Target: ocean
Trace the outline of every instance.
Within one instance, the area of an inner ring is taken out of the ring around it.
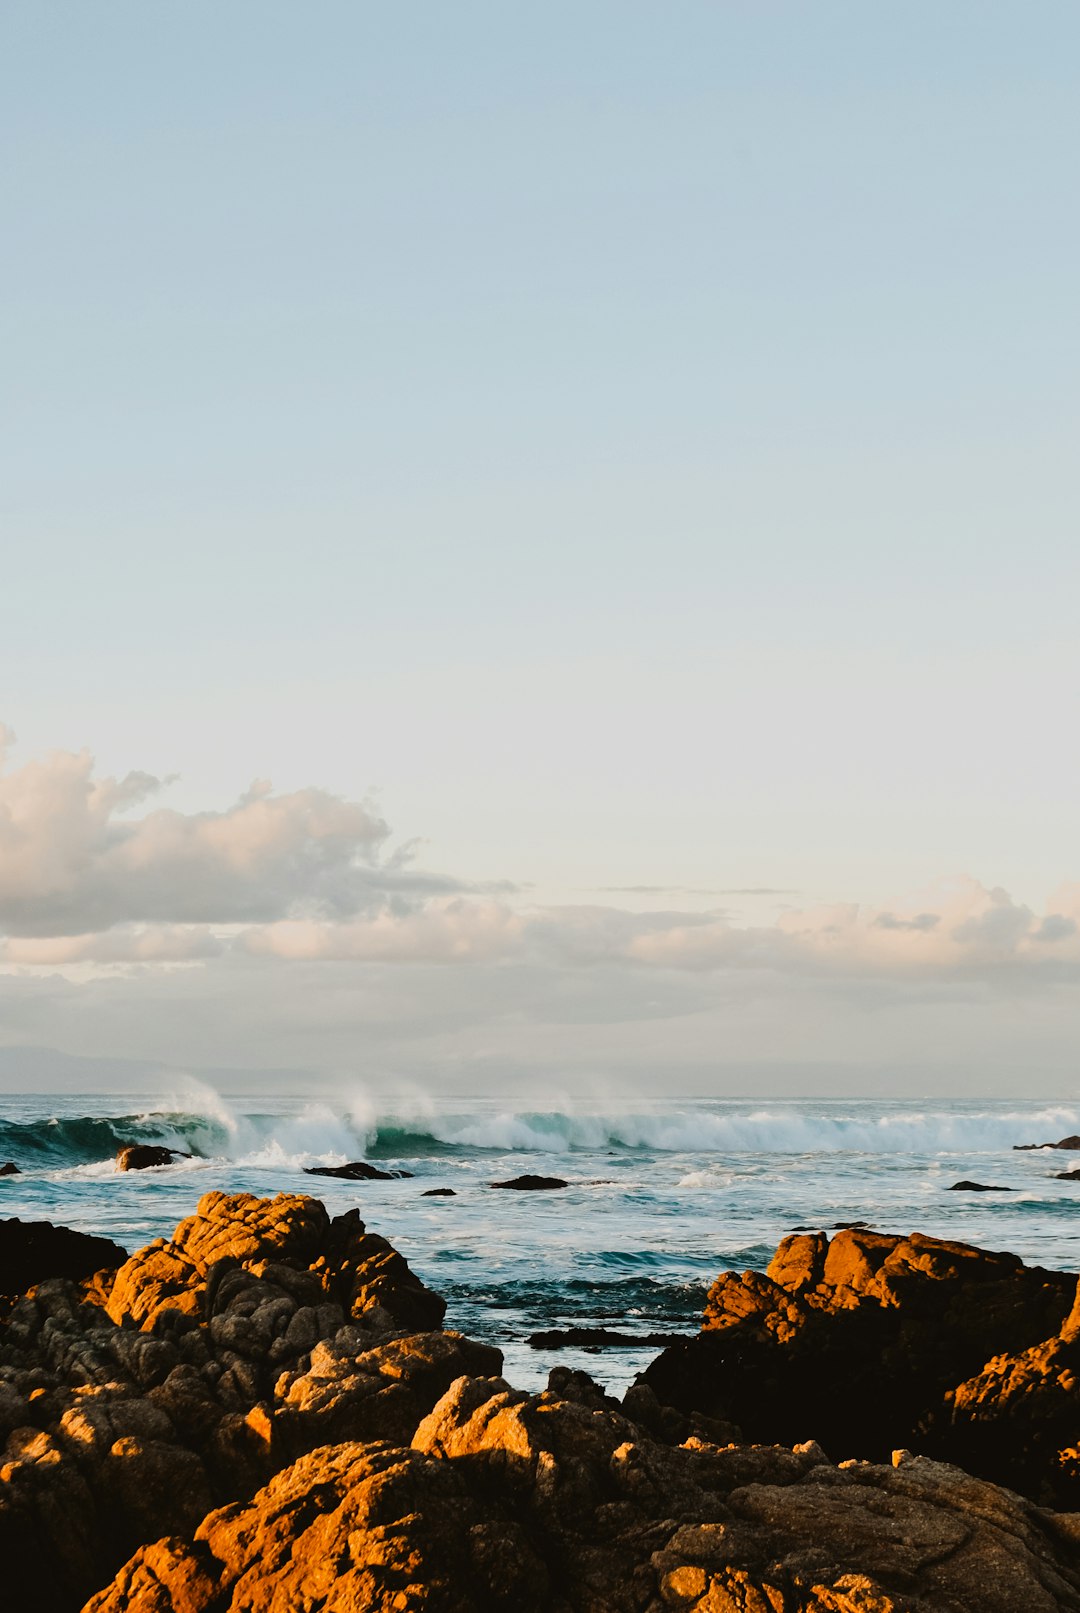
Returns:
[[[1080,1131],[1080,1104],[667,1099],[561,1103],[527,1109],[489,1099],[430,1101],[227,1099],[200,1087],[168,1098],[26,1095],[0,1098],[0,1162],[14,1161],[22,1174],[0,1179],[0,1215],[52,1221],[110,1237],[130,1250],[169,1232],[207,1190],[313,1193],[334,1213],[357,1205],[369,1228],[398,1246],[418,1275],[448,1299],[446,1324],[502,1348],[509,1380],[526,1389],[541,1387],[556,1363],[585,1369],[618,1394],[658,1351],[648,1344],[599,1351],[530,1347],[530,1334],[569,1327],[606,1327],[635,1335],[695,1332],[708,1287],[720,1270],[764,1269],[779,1239],[792,1229],[863,1220],[883,1232],[917,1231],[1016,1253],[1027,1261],[1070,1272],[1080,1269],[1080,1182],[1056,1180],[1054,1173],[1080,1164],[1080,1154],[1012,1151],[1015,1143],[1045,1143]],[[145,1172],[117,1173],[113,1163],[120,1144],[152,1141],[192,1153],[192,1159]],[[302,1167],[356,1159],[412,1172],[408,1179],[354,1182],[306,1176]],[[550,1193],[491,1191],[488,1184],[525,1173],[562,1176],[570,1186]],[[1002,1193],[949,1193],[961,1178],[1010,1188]],[[455,1197],[424,1198],[425,1189],[453,1187]]]

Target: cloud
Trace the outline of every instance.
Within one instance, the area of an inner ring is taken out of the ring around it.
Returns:
[[[410,869],[407,846],[384,857],[391,830],[370,802],[347,801],[315,787],[276,796],[267,781],[258,781],[227,809],[187,814],[163,807],[130,816],[164,789],[164,782],[143,771],[120,778],[95,777],[91,753],[55,752],[0,774],[0,929],[17,936],[75,936],[130,924],[236,924],[314,916],[343,919],[462,888],[456,881]],[[13,736],[4,729],[0,753],[9,750]]]
[[[204,926],[124,925],[104,932],[62,936],[15,936],[0,940],[0,963],[36,967],[58,967],[80,964],[168,963],[191,962],[219,956],[224,950],[224,943]]]

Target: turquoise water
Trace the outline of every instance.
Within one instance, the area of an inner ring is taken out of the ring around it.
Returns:
[[[525,1388],[541,1384],[554,1363],[581,1366],[618,1392],[656,1351],[651,1347],[602,1352],[532,1350],[525,1341],[531,1332],[571,1325],[606,1326],[633,1333],[694,1331],[708,1285],[721,1269],[764,1268],[779,1238],[793,1228],[861,1219],[884,1231],[919,1231],[1015,1252],[1029,1261],[1064,1270],[1080,1270],[1080,1183],[1056,1181],[1053,1172],[1080,1165],[1080,1154],[1013,1151],[1013,1143],[1047,1142],[1080,1131],[1080,1104],[704,1100],[571,1104],[528,1110],[492,1101],[380,1104],[366,1096],[332,1101],[225,1099],[203,1088],[164,1101],[102,1096],[0,1098],[0,1161],[13,1160],[24,1174],[0,1180],[0,1214],[55,1221],[111,1237],[129,1249],[164,1235],[210,1190],[314,1193],[335,1213],[357,1204],[370,1229],[390,1238],[418,1273],[449,1300],[447,1324],[500,1345],[507,1357],[507,1376]],[[412,1171],[413,1179],[354,1183],[305,1177],[302,1166],[361,1158]],[[193,1159],[149,1172],[116,1173],[116,1147],[130,1141],[161,1142],[193,1153]],[[527,1172],[561,1176],[572,1185],[552,1194],[491,1192],[487,1183]],[[1014,1189],[1002,1194],[950,1194],[948,1185],[965,1177]],[[422,1198],[429,1187],[453,1187],[454,1198]]]

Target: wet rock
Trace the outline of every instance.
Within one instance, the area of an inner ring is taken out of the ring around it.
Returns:
[[[0,1166],[0,1177],[21,1174],[20,1168],[14,1162],[7,1162]]]
[[[16,1218],[0,1221],[0,1292],[10,1297],[18,1296],[36,1284],[50,1278],[63,1277],[75,1280],[86,1278],[103,1269],[116,1270],[127,1258],[127,1252],[109,1239],[85,1234],[47,1222],[23,1222]]]
[[[1037,1144],[1013,1145],[1014,1151],[1031,1151],[1043,1149],[1054,1149],[1075,1151],[1080,1150],[1080,1135],[1070,1135],[1056,1142]]]
[[[305,1167],[303,1173],[316,1176],[354,1180],[387,1180],[411,1178],[413,1173],[402,1170],[385,1171],[365,1161],[354,1161],[341,1166],[327,1166]]]
[[[625,1347],[666,1346],[680,1342],[689,1335],[657,1332],[653,1332],[643,1335],[634,1335],[604,1328],[573,1327],[565,1329],[541,1331],[528,1336],[527,1343],[535,1349],[557,1349],[575,1347],[590,1349]]]
[[[963,1180],[953,1184],[947,1191],[992,1192],[1006,1192],[1013,1191],[1012,1188],[981,1183],[969,1180]]]
[[[554,1177],[530,1174],[525,1174],[515,1178],[501,1182],[493,1182],[488,1185],[494,1189],[505,1189],[521,1191],[542,1191],[566,1188],[568,1184],[565,1180]]]
[[[424,1191],[420,1196],[429,1197],[446,1197],[457,1196],[455,1190],[448,1188],[436,1188]]]
[[[1063,1180],[1080,1180],[1080,1169],[1074,1169],[1074,1170],[1055,1173],[1054,1179]]]
[[[178,1150],[158,1145],[137,1144],[123,1146],[117,1151],[116,1168],[121,1171],[139,1170],[170,1165],[178,1159],[191,1157],[191,1155]]]

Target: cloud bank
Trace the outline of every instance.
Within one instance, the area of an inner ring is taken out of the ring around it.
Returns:
[[[55,752],[18,764],[9,729],[0,739],[0,945],[4,1038],[45,1039],[47,1024],[64,1027],[69,1050],[166,1058],[171,1048],[155,1047],[153,1027],[186,1057],[211,1057],[192,1027],[199,1013],[220,1044],[221,1062],[258,1062],[270,1042],[325,1063],[329,1036],[337,1062],[350,1037],[388,1057],[415,1060],[425,1039],[449,1060],[487,1045],[512,1062],[515,1045],[527,1043],[554,1059],[553,1025],[596,1064],[623,1044],[619,1026],[663,1021],[702,1057],[780,1047],[764,1019],[754,1042],[755,1004],[810,1024],[808,1054],[840,1041],[840,1003],[854,1047],[854,1015],[919,1004],[921,1013],[954,1013],[948,1036],[962,1043],[961,1012],[1000,1020],[1003,1004],[1033,1000],[1074,1005],[1080,973],[1080,884],[1063,884],[1042,913],[965,874],[883,907],[848,902],[786,909],[772,924],[745,925],[724,909],[630,911],[608,902],[544,907],[507,882],[485,887],[415,866],[415,845],[394,848],[390,827],[370,800],[350,801],[315,787],[280,794],[260,780],[222,809],[184,814],[162,803],[169,782],[136,770],[122,778],[98,777],[90,752]],[[626,892],[677,895],[680,889],[627,884]]]

